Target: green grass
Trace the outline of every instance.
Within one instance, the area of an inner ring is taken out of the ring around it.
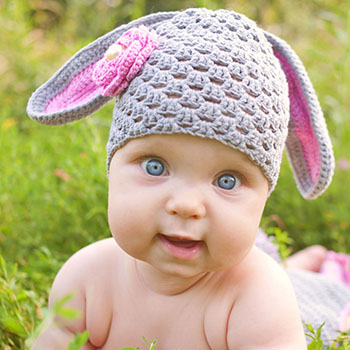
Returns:
[[[289,238],[293,240],[291,248],[295,250],[317,242],[337,251],[350,252],[350,197],[347,193],[347,187],[350,182],[350,169],[339,165],[340,159],[345,166],[350,160],[350,83],[350,0],[284,1],[280,0],[234,1],[225,0],[189,1],[137,1],[135,7],[128,1],[100,1],[94,2],[53,0],[41,1],[5,0],[0,3],[0,27],[2,31],[0,46],[0,142],[1,148],[0,159],[0,343],[3,350],[24,349],[25,340],[33,335],[47,315],[47,297],[53,278],[66,259],[81,247],[109,235],[106,212],[108,183],[105,170],[105,148],[113,105],[109,104],[93,116],[83,121],[59,127],[45,127],[32,122],[25,114],[26,103],[31,93],[64,63],[76,51],[115,26],[137,16],[141,13],[162,10],[171,10],[193,6],[226,7],[242,12],[255,19],[265,28],[286,39],[295,49],[305,63],[320,99],[331,135],[337,163],[333,182],[327,192],[316,201],[305,201],[298,193],[288,165],[284,160],[278,185],[268,202],[262,224],[264,228],[280,233],[279,237],[285,244],[283,254],[288,254]],[[83,334],[74,346],[83,340]],[[337,349],[346,349],[346,345],[342,345]]]

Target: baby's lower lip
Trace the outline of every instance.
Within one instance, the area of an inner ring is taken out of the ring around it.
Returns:
[[[159,233],[159,239],[162,243],[172,255],[180,259],[187,260],[192,260],[197,257],[201,250],[203,245],[202,241],[191,240],[187,239],[180,239],[175,237],[167,236]]]

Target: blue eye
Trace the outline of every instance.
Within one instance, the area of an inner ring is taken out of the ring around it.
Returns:
[[[154,176],[158,176],[163,175],[166,169],[163,162],[162,161],[157,159],[151,158],[152,159],[147,159],[142,162],[141,165],[143,169],[144,170],[150,175]]]
[[[215,184],[219,187],[226,190],[231,190],[237,187],[239,187],[240,183],[240,182],[239,178],[231,174],[223,174],[216,180]]]

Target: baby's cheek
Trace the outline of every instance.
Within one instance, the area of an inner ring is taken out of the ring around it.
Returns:
[[[117,214],[118,212],[115,207],[116,207],[115,203],[111,197],[110,197],[108,201],[108,221],[111,232],[113,233],[116,229],[117,224],[119,219]]]
[[[125,220],[121,219],[123,218],[119,216],[114,216],[109,219],[109,225],[111,233],[113,237],[116,242],[120,247],[122,249],[127,253],[132,255],[132,249],[133,245],[132,244],[133,237],[131,234],[126,224],[125,226]]]
[[[224,236],[228,249],[232,249],[238,257],[242,255],[243,257],[250,250],[254,243],[257,231],[259,226],[260,218],[247,212],[238,212],[235,214],[231,214],[230,221],[229,219],[230,225],[226,220],[226,225],[223,225]]]
[[[111,233],[115,238],[121,234],[123,229],[127,228],[126,224],[127,224],[128,217],[126,214],[127,208],[123,207],[118,199],[118,197],[111,197],[109,198],[108,207],[108,221]]]
[[[129,209],[119,205],[115,205],[111,204],[108,211],[108,218],[110,230],[113,237],[117,244],[128,254],[135,257],[139,255],[142,250],[142,242],[140,232],[141,229],[139,221],[135,217],[135,215],[131,215]]]

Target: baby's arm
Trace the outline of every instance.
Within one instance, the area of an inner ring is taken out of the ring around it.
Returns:
[[[227,340],[229,349],[274,350],[306,350],[306,342],[297,303],[292,286],[285,272],[271,259],[266,257],[264,253],[258,251],[258,264],[251,264],[242,276],[244,285],[236,301],[229,318]],[[254,278],[247,277],[250,273]]]
[[[84,292],[84,276],[86,276],[86,252],[80,251],[68,260],[63,266],[56,277],[51,290],[49,300],[49,307],[52,308],[57,301],[68,295],[74,295],[63,307],[72,308],[76,310],[80,313],[79,317],[70,321],[58,316],[55,318],[56,323],[42,333],[37,340],[31,350],[64,350],[68,349],[68,345],[78,332],[82,332],[86,329],[85,312],[86,306]],[[93,350],[98,349],[88,342],[80,349],[85,350]]]

